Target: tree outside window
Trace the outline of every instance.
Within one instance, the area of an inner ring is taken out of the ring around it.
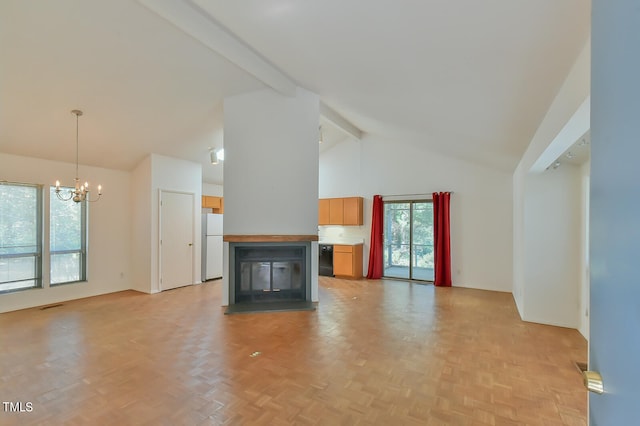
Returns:
[[[52,285],[86,280],[86,202],[61,201],[56,195],[54,187],[50,187],[50,281]]]

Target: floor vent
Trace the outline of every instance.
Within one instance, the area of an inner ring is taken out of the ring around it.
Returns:
[[[45,310],[58,307],[63,306],[63,304],[56,304],[52,305],[46,306],[40,308],[40,310]]]

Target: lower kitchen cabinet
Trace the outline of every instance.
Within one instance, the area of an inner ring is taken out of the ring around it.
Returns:
[[[333,245],[333,271],[335,277],[344,278],[358,279],[362,278],[362,273],[363,257],[362,253],[363,247],[362,243],[357,245]]]

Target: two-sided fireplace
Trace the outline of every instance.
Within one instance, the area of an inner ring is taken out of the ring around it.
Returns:
[[[229,304],[235,304],[292,301],[310,301],[310,242],[297,242],[273,243],[230,243],[229,252],[230,267],[229,274]]]

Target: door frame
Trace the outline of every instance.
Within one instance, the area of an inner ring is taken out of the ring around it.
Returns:
[[[385,250],[386,240],[386,225],[387,227],[386,215],[384,212],[384,206],[387,204],[396,204],[409,203],[409,221],[410,225],[409,236],[409,267],[408,265],[409,274],[409,278],[397,277],[393,277],[384,275],[384,264],[383,267],[383,278],[411,281],[415,281],[421,283],[429,283],[433,284],[434,280],[425,280],[413,277],[413,256],[412,258],[413,250],[413,204],[427,203],[433,205],[433,199],[420,197],[421,198],[399,199],[383,200],[383,250]]]
[[[168,190],[160,188],[158,195],[158,238],[157,242],[158,246],[158,289],[160,292],[164,291],[162,280],[162,257],[163,251],[161,242],[162,242],[163,233],[162,226],[162,208],[163,194],[167,193],[187,195],[191,196],[191,207],[192,211],[191,220],[191,239],[193,242],[191,248],[192,252],[191,261],[191,280],[191,285],[195,284],[195,246],[196,248],[195,239],[195,208],[194,206],[196,194],[192,192]]]

